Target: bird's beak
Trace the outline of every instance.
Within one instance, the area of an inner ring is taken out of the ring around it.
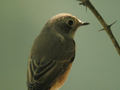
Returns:
[[[89,25],[91,23],[85,22],[81,22],[83,21],[79,20],[79,26]]]

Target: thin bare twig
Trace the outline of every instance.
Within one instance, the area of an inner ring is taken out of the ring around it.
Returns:
[[[111,27],[115,22],[109,25],[108,25],[99,13],[95,8],[90,1],[91,0],[79,0],[77,1],[81,1],[80,5],[83,5],[89,8],[93,13],[101,24],[104,28],[104,30],[105,30],[112,41],[112,42],[114,45],[114,46],[116,49],[119,55],[120,55],[120,47],[112,32],[111,29]]]

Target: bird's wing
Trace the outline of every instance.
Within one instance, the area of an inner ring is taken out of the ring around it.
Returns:
[[[68,67],[66,66],[70,64],[67,64],[71,62],[62,62],[54,60],[47,59],[44,57],[42,58],[40,59],[42,60],[36,60],[35,58],[31,58],[28,64],[29,64],[28,67],[29,67],[28,70],[28,85],[29,89],[27,90],[40,90],[38,89],[43,90],[49,90],[50,86],[55,79],[57,77],[63,73],[64,73],[66,68]],[[66,60],[61,60],[64,61]],[[35,88],[37,89],[34,89]]]

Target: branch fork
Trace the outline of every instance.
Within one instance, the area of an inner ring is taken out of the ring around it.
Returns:
[[[108,25],[103,18],[92,4],[90,1],[91,0],[76,0],[81,2],[78,4],[81,5],[85,6],[91,10],[92,12],[96,17],[103,27],[104,28],[98,31],[102,31],[105,30],[108,35],[109,36],[111,40],[119,55],[120,55],[120,47],[112,32],[111,30],[111,26],[117,22],[115,20],[112,24]]]

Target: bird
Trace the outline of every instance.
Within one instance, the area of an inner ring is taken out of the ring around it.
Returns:
[[[81,26],[87,25],[90,23],[86,22],[83,22],[75,16],[69,13],[59,13],[48,20],[46,24],[44,26],[40,33],[36,38],[34,41],[30,54],[28,61],[27,76],[27,84],[28,90],[59,90],[64,84],[68,76],[72,66],[75,56],[75,51],[76,44],[75,46],[74,36],[77,29]]]

